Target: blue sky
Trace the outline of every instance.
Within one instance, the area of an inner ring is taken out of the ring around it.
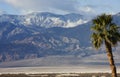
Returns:
[[[60,14],[73,13],[87,14],[91,15],[96,14],[106,13],[110,13],[114,14],[120,12],[120,8],[119,10],[120,4],[119,5],[120,1],[120,0],[0,0],[0,13],[16,14],[25,14],[33,12],[51,12]]]

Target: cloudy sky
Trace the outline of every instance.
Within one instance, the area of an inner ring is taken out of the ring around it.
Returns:
[[[0,0],[0,13],[16,14],[24,14],[34,12],[51,12],[60,14],[73,13],[91,14],[97,14],[106,13],[110,13],[114,14],[120,12],[120,7],[119,9],[120,5],[120,0]]]

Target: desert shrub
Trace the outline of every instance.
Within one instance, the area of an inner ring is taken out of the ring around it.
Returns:
[[[0,77],[111,77],[111,74],[109,73],[53,73],[49,74],[51,73],[46,74],[48,73],[44,73],[42,74],[28,74],[30,75],[22,74],[4,74],[0,75]],[[118,74],[118,77],[120,77],[120,74]]]
[[[0,77],[30,77],[30,76],[23,74],[4,74],[0,75]]]

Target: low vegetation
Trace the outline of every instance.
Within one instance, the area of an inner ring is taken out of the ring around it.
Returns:
[[[44,73],[46,74],[42,73],[44,74],[1,74],[0,77],[111,77],[110,73],[55,73],[51,74],[53,73],[48,74]],[[118,77],[120,77],[120,74],[118,74]]]
[[[0,77],[31,77],[25,74],[1,74]]]

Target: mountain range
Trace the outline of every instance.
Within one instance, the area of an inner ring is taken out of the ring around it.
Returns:
[[[57,58],[57,60],[61,60],[61,58],[59,56],[61,56],[63,61],[63,57],[67,62],[67,60],[69,61],[67,56],[71,56],[78,60],[79,59],[84,59],[100,54],[104,54],[105,52],[105,50],[104,46],[102,46],[98,53],[92,46],[90,38],[91,31],[90,28],[92,26],[92,22],[90,21],[95,17],[89,17],[78,14],[73,13],[64,15],[60,15],[46,12],[38,13],[39,12],[34,13],[36,12],[30,14],[24,15],[16,15],[4,14],[0,15],[0,61],[1,63],[5,62],[25,60],[33,60],[38,59],[35,61],[37,61],[41,58],[47,57],[48,60],[50,56],[56,56],[58,57],[54,57],[54,59]],[[113,15],[113,21],[118,25],[120,25],[120,13]],[[116,53],[120,54],[118,51],[120,50],[120,46],[118,45],[119,46],[113,49],[115,52]],[[74,58],[72,61],[73,65],[74,60]],[[98,55],[96,58],[97,59]]]

